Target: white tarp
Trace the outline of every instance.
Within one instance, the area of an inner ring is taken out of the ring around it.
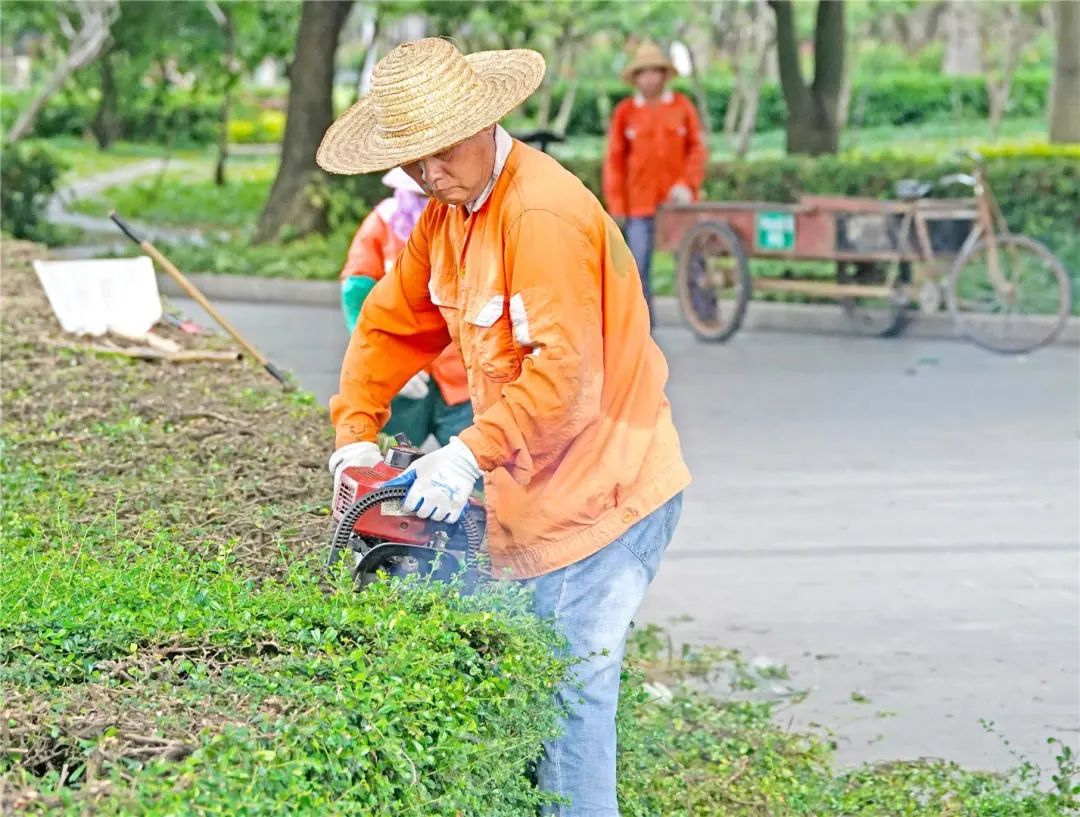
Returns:
[[[56,316],[65,332],[98,336],[110,332],[134,338],[143,337],[162,316],[162,306],[152,262],[146,255],[134,258],[63,261],[34,261],[34,267]]]

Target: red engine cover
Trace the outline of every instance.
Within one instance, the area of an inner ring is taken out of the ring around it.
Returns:
[[[355,533],[367,539],[419,545],[428,544],[437,524],[404,512],[399,501],[388,501],[370,508],[361,515],[354,526]],[[400,474],[403,470],[381,462],[370,468],[350,467],[343,471],[333,500],[332,515],[335,521],[339,520],[350,506],[365,495],[381,487],[384,483]],[[484,514],[482,505],[472,498],[468,512]]]

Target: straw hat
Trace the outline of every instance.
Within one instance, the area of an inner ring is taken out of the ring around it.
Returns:
[[[637,48],[631,61],[623,70],[621,74],[622,80],[632,85],[637,71],[649,68],[659,68],[665,70],[669,80],[678,75],[678,71],[670,60],[656,44],[650,41],[646,41]]]
[[[381,177],[381,182],[386,186],[394,190],[401,189],[414,193],[424,195],[428,195],[419,184],[417,184],[401,167],[396,167]]]
[[[407,164],[446,149],[492,125],[522,103],[539,85],[545,73],[545,61],[538,52],[523,49],[479,52],[465,56],[447,40],[430,38],[399,45],[378,62],[372,74],[370,91],[330,125],[315,156],[320,167],[332,173],[359,174]]]

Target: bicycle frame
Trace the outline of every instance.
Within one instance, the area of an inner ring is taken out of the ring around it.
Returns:
[[[974,196],[970,201],[974,206],[975,216],[971,230],[966,237],[955,257],[960,260],[983,238],[986,243],[990,276],[998,292],[1009,292],[1013,287],[1002,272],[998,254],[998,237],[1010,234],[1003,214],[990,188],[981,165],[976,165],[972,185]],[[936,258],[930,238],[927,215],[927,203],[933,199],[919,198],[910,201],[899,227],[897,237],[898,249],[902,255],[909,255],[919,262],[932,263]],[[939,283],[944,276],[944,271],[930,276]],[[914,243],[911,237],[914,230]]]

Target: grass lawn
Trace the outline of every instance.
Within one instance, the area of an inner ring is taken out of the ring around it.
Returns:
[[[206,158],[212,155],[205,149],[176,149],[169,151],[165,146],[126,142],[116,142],[106,151],[100,150],[92,139],[84,139],[66,136],[36,141],[46,146],[68,167],[67,178],[82,177],[127,166],[142,161],[169,155],[174,158],[188,160]]]
[[[76,201],[72,207],[77,212],[102,216],[115,209],[147,223],[215,229],[239,229],[253,225],[265,200],[276,173],[277,158],[272,156],[241,156],[229,161],[226,172],[226,185],[219,187],[212,182],[212,163],[205,159],[165,173],[142,179],[131,184],[108,188],[95,197]]]

